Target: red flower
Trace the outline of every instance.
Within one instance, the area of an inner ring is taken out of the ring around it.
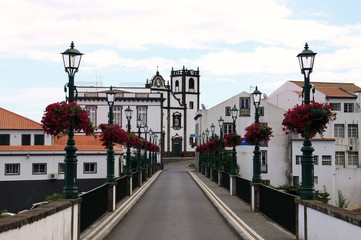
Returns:
[[[108,146],[111,144],[124,144],[126,141],[128,137],[127,134],[119,125],[115,124],[100,124],[98,128],[102,130],[102,132],[100,136],[100,140],[102,141],[102,145],[104,146]]]
[[[282,122],[283,127],[283,131],[287,134],[292,133],[290,132],[301,134],[301,136],[304,136],[304,132],[307,131],[312,139],[318,132],[322,136],[323,132],[327,129],[327,124],[331,121],[336,120],[336,114],[332,113],[330,105],[326,103],[324,104],[313,101],[311,101],[310,104],[297,105],[293,108],[288,110],[284,115],[284,118]]]
[[[74,130],[78,132],[83,131],[88,135],[94,134],[94,127],[91,122],[89,117],[89,113],[74,102],[68,103],[64,101],[62,102],[54,103],[47,106],[41,121],[43,129],[47,133],[55,136],[61,133],[66,134],[71,120],[74,120]]]
[[[224,145],[227,147],[231,147],[237,145],[239,145],[242,141],[242,140],[241,136],[236,133],[236,131],[234,131],[226,135],[225,139],[224,140]]]
[[[267,124],[261,123],[253,123],[253,124],[245,128],[246,132],[244,137],[245,137],[246,142],[251,143],[249,144],[254,144],[258,143],[262,141],[266,143],[270,140],[271,137],[273,137],[272,132],[272,128],[268,127]]]

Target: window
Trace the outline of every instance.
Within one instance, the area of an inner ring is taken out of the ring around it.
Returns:
[[[299,165],[301,161],[302,157],[302,155],[296,155],[296,165]]]
[[[357,151],[349,151],[348,154],[348,165],[353,166],[359,167],[357,166],[359,166],[359,162],[358,153]]]
[[[194,84],[195,86],[194,81],[194,80],[195,79],[191,78],[189,80],[189,88],[190,90],[194,90]]]
[[[119,124],[117,125],[121,126],[121,114],[122,108],[119,106],[114,106],[113,109],[113,123],[115,124]]]
[[[293,176],[293,185],[299,185],[299,183],[300,185],[299,176]]]
[[[344,103],[344,112],[354,112],[354,104],[352,103]]]
[[[173,129],[177,130],[181,128],[181,114],[177,112],[173,114]]]
[[[340,138],[344,138],[345,136],[345,129],[344,124],[334,124],[334,137],[337,138],[337,137]]]
[[[223,126],[223,135],[224,137],[228,134],[232,132],[233,132],[233,123],[224,123]]]
[[[26,145],[31,145],[31,135],[29,134],[22,134],[22,138],[21,142],[22,140],[22,144],[23,146]]]
[[[268,166],[267,155],[267,151],[263,150],[261,152],[261,173],[267,173],[268,171]]]
[[[18,163],[14,164],[5,164],[5,175],[19,175],[20,173],[20,164]]]
[[[318,184],[318,176],[314,176],[314,184]]]
[[[341,103],[330,103],[330,105],[332,109],[332,111],[341,111]]]
[[[142,121],[141,120],[141,125],[142,127],[146,125],[147,125],[147,107],[145,106],[139,106],[137,107],[138,115],[138,119],[139,117]]]
[[[0,134],[0,145],[10,145],[10,134]]]
[[[239,102],[240,100],[239,107],[239,115],[242,116],[250,116],[250,98],[248,97],[240,97]]]
[[[345,164],[345,152],[341,151],[336,151],[335,154],[335,160],[336,166],[343,166],[344,168]]]
[[[331,159],[332,161],[332,157],[329,155],[323,155],[322,158],[322,165],[325,166],[331,166],[332,164]]]
[[[313,157],[313,161],[314,165],[318,165],[318,155],[314,155]]]
[[[179,82],[177,79],[175,82],[175,92],[179,92]]]
[[[45,143],[45,139],[44,134],[35,134],[34,137],[34,145],[44,145]]]
[[[348,137],[351,137],[358,138],[358,125],[356,124],[348,124]]]
[[[84,163],[84,174],[93,174],[97,173],[97,163]]]
[[[58,173],[60,174],[64,174],[65,172],[65,163],[58,163]]]
[[[35,175],[42,175],[47,173],[47,167],[46,163],[36,163],[32,164],[32,174]]]
[[[194,104],[193,101],[190,101],[189,104],[189,108],[192,109],[194,108]]]
[[[227,106],[226,108],[225,106],[225,116],[231,116],[231,107]]]
[[[258,111],[259,116],[264,116],[264,107],[260,107],[259,106]]]
[[[86,106],[86,109],[89,113],[89,117],[91,121],[95,126],[97,125],[96,122],[96,106]]]

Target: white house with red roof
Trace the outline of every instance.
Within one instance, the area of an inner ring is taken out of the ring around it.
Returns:
[[[65,148],[67,139],[67,136],[53,137],[44,133],[41,124],[4,109],[0,107],[0,187],[3,191],[0,195],[0,209],[6,209],[10,211],[19,211],[29,206],[35,202],[44,201],[46,197],[55,193],[61,193],[63,189]],[[106,175],[106,161],[107,155],[105,147],[101,145],[100,140],[98,136],[88,136],[77,134],[75,137],[75,142],[78,149],[76,153],[78,161],[77,165],[78,191],[81,192],[87,191],[104,183]],[[115,178],[120,175],[123,159],[123,150],[120,146],[115,146]]]

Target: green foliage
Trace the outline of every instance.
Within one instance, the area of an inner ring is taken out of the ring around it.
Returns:
[[[316,200],[318,200],[322,202],[327,204],[331,198],[328,196],[330,195],[327,191],[325,185],[323,188],[323,191],[316,190],[315,192],[316,198]]]
[[[348,205],[350,201],[347,200],[343,194],[341,190],[338,190],[338,200],[336,201],[336,205],[341,208],[347,208]]]
[[[276,188],[276,189],[285,191],[287,193],[298,196],[300,195],[300,185],[298,184],[284,184],[286,185],[281,185],[277,187]]]
[[[63,195],[60,193],[55,193],[51,195],[46,197],[46,200],[48,203],[60,200],[61,199],[63,199]]]

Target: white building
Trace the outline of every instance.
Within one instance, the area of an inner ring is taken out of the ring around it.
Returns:
[[[53,137],[44,133],[41,124],[1,108],[0,110],[0,187],[3,191],[0,195],[0,209],[5,209],[16,212],[30,206],[34,202],[44,201],[46,196],[52,195],[54,193],[61,193],[63,188],[65,148],[67,136],[57,137]],[[101,144],[99,137],[93,136],[75,135],[75,142],[78,149],[77,153],[77,176],[78,180],[77,185],[80,192],[89,190],[105,183],[106,171],[106,159],[107,155],[106,150]],[[115,145],[115,177],[118,177],[120,173],[122,149]]]
[[[183,67],[181,70],[171,70],[170,80],[166,82],[164,78],[157,72],[151,79],[146,81],[145,88],[139,88],[121,87],[111,86],[116,93],[115,101],[114,105],[115,123],[126,129],[127,121],[124,110],[129,107],[133,110],[133,114],[131,122],[131,131],[138,132],[137,123],[137,119],[140,118],[142,122],[141,127],[141,136],[145,137],[144,125],[153,130],[153,133],[158,135],[158,145],[160,145],[162,156],[194,156],[194,149],[190,146],[195,139],[194,116],[199,108],[200,86],[200,78],[199,69],[195,70],[189,70]],[[109,109],[106,99],[106,93],[110,87],[78,86],[77,89],[78,94],[77,103],[89,110],[92,120],[95,125],[108,122],[108,113]],[[149,134],[146,138],[149,139]]]

